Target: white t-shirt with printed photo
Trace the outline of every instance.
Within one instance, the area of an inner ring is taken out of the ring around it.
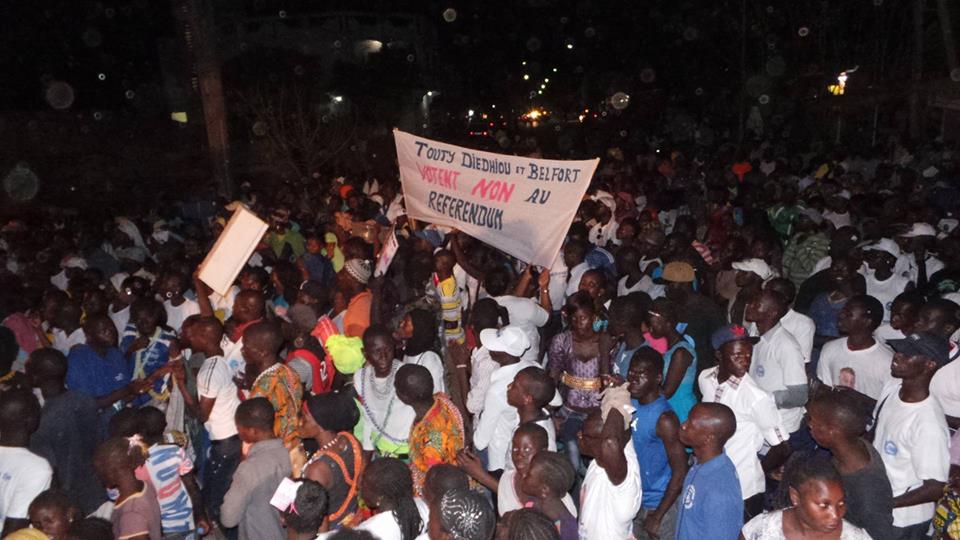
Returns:
[[[853,351],[848,346],[848,338],[844,337],[827,342],[822,349],[817,370],[817,377],[824,383],[832,387],[848,387],[877,401],[883,388],[893,380],[890,369],[894,351],[878,339],[870,348]]]

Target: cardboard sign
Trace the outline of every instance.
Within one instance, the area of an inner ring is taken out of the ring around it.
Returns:
[[[436,224],[456,228],[525,262],[547,267],[553,263],[600,159],[577,161],[548,160],[498,154],[468,149],[394,130],[406,211],[410,217]]]
[[[240,206],[236,210],[206,257],[199,267],[199,278],[216,292],[225,296],[238,275],[245,265],[268,228],[268,224],[259,218],[247,208]]]

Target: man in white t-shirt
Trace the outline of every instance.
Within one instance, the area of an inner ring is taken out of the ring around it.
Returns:
[[[780,324],[794,336],[800,346],[805,363],[810,363],[816,329],[814,321],[808,316],[795,311],[792,307],[796,294],[796,285],[790,280],[786,278],[774,278],[764,284],[763,288],[779,292],[790,307],[780,320]],[[751,335],[755,335],[756,327],[751,324]]]
[[[895,352],[891,366],[891,373],[896,379],[887,386],[881,394],[874,412],[875,434],[873,444],[883,460],[894,497],[894,524],[902,538],[924,538],[934,513],[935,504],[942,494],[949,472],[949,435],[942,409],[936,399],[929,392],[930,381],[936,371],[946,363],[949,347],[945,338],[929,333],[923,333],[888,342]]]
[[[624,420],[624,415],[631,416],[633,412],[621,407],[608,407],[605,402],[602,411],[595,411],[586,418],[577,438],[581,453],[594,458],[588,468],[582,485],[580,497],[579,529],[581,540],[624,540],[633,538],[633,519],[640,510],[642,491],[639,464],[633,445],[628,422]],[[610,389],[626,393],[625,389]],[[628,392],[624,403],[629,404]]]
[[[240,459],[240,443],[234,417],[240,402],[237,387],[233,380],[234,372],[227,364],[220,346],[223,336],[223,327],[215,317],[201,317],[187,321],[183,328],[184,337],[194,354],[203,354],[205,359],[197,376],[197,390],[199,398],[200,419],[208,433],[211,443],[210,456],[204,472],[204,495],[206,508],[217,518],[223,499]]]
[[[50,487],[52,476],[52,469],[45,459],[28,450],[31,435],[38,429],[41,415],[41,407],[36,397],[29,390],[13,389],[0,395],[0,535],[7,535],[15,531],[29,526],[28,508],[32,500],[43,491]]]
[[[792,434],[800,430],[805,405],[808,395],[808,384],[802,352],[796,338],[780,324],[780,320],[787,311],[786,299],[775,291],[766,288],[748,304],[745,310],[745,319],[756,324],[760,338],[754,348],[752,361],[749,372],[754,381],[763,389],[773,395],[783,421],[783,426]]]
[[[176,272],[170,272],[162,278],[158,292],[163,298],[163,303],[167,317],[166,324],[179,335],[184,321],[190,316],[201,313],[198,301],[184,297],[188,283],[187,279],[182,275]]]
[[[866,287],[866,293],[880,301],[885,310],[883,322],[889,324],[892,314],[893,303],[896,297],[905,291],[914,289],[910,278],[897,272],[896,266],[898,260],[901,256],[901,251],[897,243],[888,238],[882,238],[875,243],[863,247],[865,267],[861,267],[860,273],[864,275]]]
[[[868,295],[858,295],[849,299],[838,315],[838,328],[846,337],[835,339],[825,344],[822,349],[817,368],[817,377],[828,386],[849,388],[864,395],[875,402],[883,389],[892,379],[890,367],[894,352],[887,345],[874,338],[873,334],[882,321],[884,309],[879,300]]]
[[[53,338],[52,342],[52,346],[67,356],[72,348],[77,345],[84,344],[86,341],[85,334],[80,324],[82,310],[80,305],[72,301],[66,301],[59,309],[54,319],[52,333]]]

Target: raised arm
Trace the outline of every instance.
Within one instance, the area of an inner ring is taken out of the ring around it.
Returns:
[[[470,263],[460,243],[460,231],[453,231],[450,236],[450,247],[456,259],[457,264],[461,266],[468,275],[478,280],[483,281],[484,273],[480,268]]]
[[[611,409],[604,423],[601,435],[601,447],[602,465],[611,483],[616,486],[621,484],[625,480],[628,470],[626,458],[624,451],[624,422],[623,417],[619,410]]]

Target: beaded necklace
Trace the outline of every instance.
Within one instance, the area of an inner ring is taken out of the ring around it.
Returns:
[[[377,438],[373,441],[374,447],[382,436],[391,442],[398,445],[403,445],[408,442],[408,438],[396,438],[387,433],[385,427],[388,423],[396,397],[395,392],[391,392],[398,365],[394,363],[390,374],[387,378],[389,383],[385,391],[377,387],[375,375],[368,365],[363,368],[364,372],[361,381],[361,397],[360,402],[367,416],[377,433]],[[374,394],[381,399],[389,396],[389,400],[383,422],[383,426],[378,422],[373,412],[367,404],[366,393],[369,378]]]

